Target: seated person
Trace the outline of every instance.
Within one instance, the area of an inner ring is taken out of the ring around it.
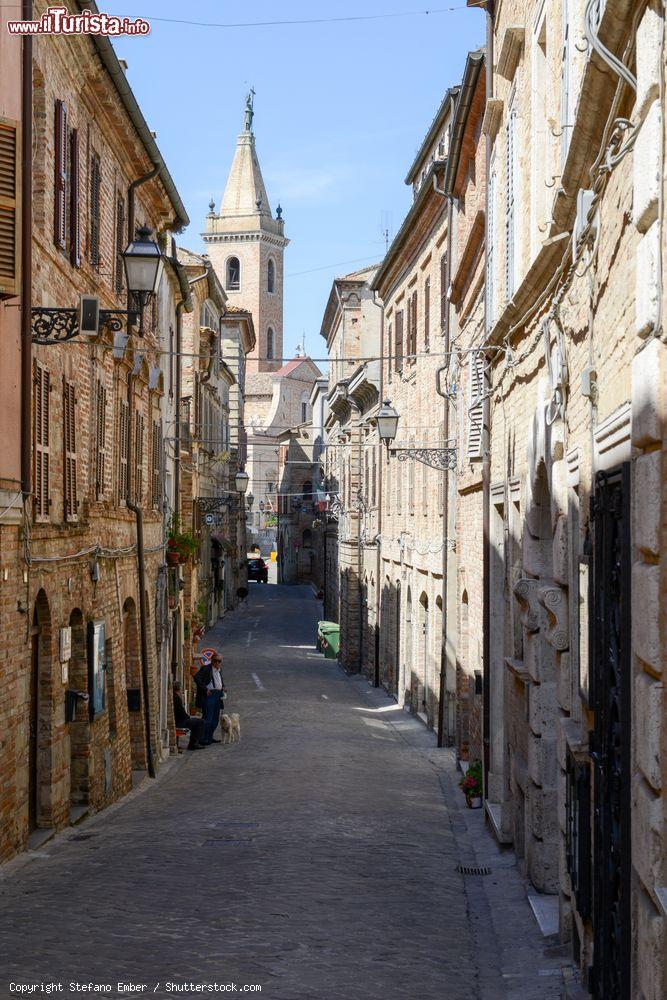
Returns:
[[[178,728],[190,730],[190,738],[188,746],[189,750],[199,749],[202,745],[205,724],[203,719],[198,717],[188,715],[185,709],[181,692],[181,683],[176,680],[173,684],[173,701],[175,725]]]

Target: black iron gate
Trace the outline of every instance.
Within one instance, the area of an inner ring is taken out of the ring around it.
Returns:
[[[593,541],[590,694],[595,723],[591,739],[594,791],[594,870],[593,910],[594,954],[592,993],[600,1000],[630,1000],[631,918],[630,903],[631,857],[630,824],[631,732],[630,497],[630,467],[627,463],[619,471],[598,473],[592,505]]]

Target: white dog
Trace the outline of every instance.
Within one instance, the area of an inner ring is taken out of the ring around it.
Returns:
[[[224,743],[232,742],[232,720],[230,716],[226,714],[222,714],[220,720],[220,725],[223,745]]]
[[[231,726],[231,737],[230,741],[240,741],[241,735],[240,718],[238,713],[233,713],[230,718]]]

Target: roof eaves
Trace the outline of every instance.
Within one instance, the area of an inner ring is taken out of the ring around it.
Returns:
[[[405,178],[405,183],[409,184],[413,183],[418,171],[419,166],[425,153],[435,138],[438,131],[444,123],[446,118],[450,103],[456,97],[459,90],[459,86],[455,86],[448,89],[428,131]]]
[[[480,72],[484,64],[485,50],[482,48],[469,53],[466,62],[462,82],[454,111],[454,117],[448,157],[443,186],[447,194],[452,194],[460,159],[463,138],[466,124]]]

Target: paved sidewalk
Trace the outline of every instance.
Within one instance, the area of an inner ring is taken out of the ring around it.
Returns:
[[[472,832],[461,826],[451,752],[434,749],[433,736],[360,678],[350,678],[313,651],[318,606],[309,587],[252,586],[247,608],[229,616],[207,635],[207,644],[221,644],[225,653],[223,671],[230,696],[226,709],[241,713],[242,741],[232,746],[215,746],[179,759],[155,784],[44,846],[26,861],[0,870],[0,997],[10,997],[9,982],[109,983],[114,997],[131,995],[117,990],[118,981],[146,985],[145,996],[175,996],[166,983],[261,985],[261,995],[274,1000],[461,1000],[557,997],[557,960],[545,956],[517,876],[499,858],[491,876],[472,882],[456,871]],[[81,996],[66,988],[60,995]]]

